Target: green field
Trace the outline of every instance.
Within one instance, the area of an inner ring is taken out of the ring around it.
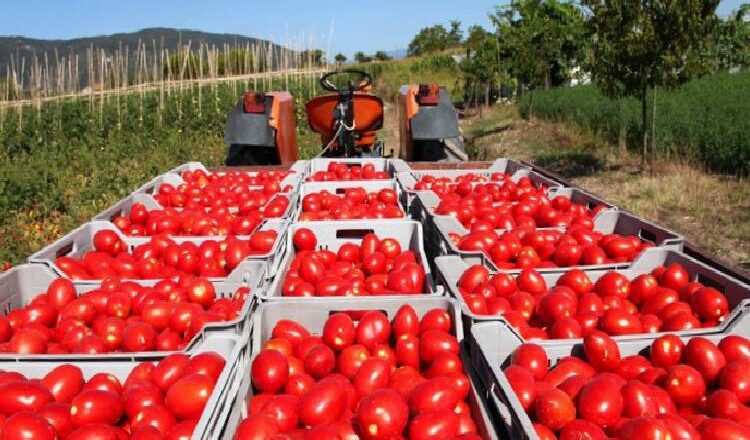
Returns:
[[[736,74],[725,73],[694,80],[676,90],[657,93],[657,120],[656,125],[657,155],[661,158],[686,159],[699,164],[712,171],[730,174],[747,175],[750,171],[750,133],[747,116],[750,112],[750,71]],[[531,114],[540,118],[571,123],[595,134],[616,146],[623,139],[631,149],[639,150],[641,128],[639,103],[634,99],[611,100],[605,97],[593,86],[562,87],[546,91],[538,90],[525,94],[519,101],[520,112],[525,116]],[[653,99],[651,94],[648,105],[650,122]]]

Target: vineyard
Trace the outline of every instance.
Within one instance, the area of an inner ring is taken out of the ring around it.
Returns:
[[[212,165],[222,164],[225,154],[223,132],[226,113],[245,89],[288,89],[294,94],[299,118],[303,116],[304,103],[316,91],[309,85],[319,76],[315,73],[266,74],[252,78],[205,82],[185,82],[171,89],[155,88],[134,93],[85,95],[70,99],[52,99],[33,105],[0,106],[0,208],[0,261],[19,262],[27,255],[76,225],[88,219],[155,175],[188,160],[197,160]],[[306,123],[299,123],[301,155],[309,154],[312,135],[306,131]]]

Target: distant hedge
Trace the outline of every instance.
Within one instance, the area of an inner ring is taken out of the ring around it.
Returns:
[[[736,74],[726,73],[694,80],[675,90],[657,93],[657,121],[656,126],[657,154],[662,157],[678,156],[696,160],[705,165],[707,169],[718,172],[742,175],[750,174],[750,71]],[[638,101],[632,98],[611,100],[604,96],[593,86],[586,86],[557,88],[546,91],[538,90],[524,94],[519,101],[519,108],[525,118],[531,113],[540,118],[573,123],[593,132],[615,144],[624,136],[629,147],[635,149],[640,148],[640,109]],[[649,122],[651,118],[652,102],[649,98]]]

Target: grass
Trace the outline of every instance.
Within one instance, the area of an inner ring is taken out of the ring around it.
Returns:
[[[750,181],[707,173],[690,163],[674,159],[658,161],[653,177],[641,171],[639,158],[596,136],[570,124],[533,119],[522,119],[515,108],[498,106],[481,119],[471,118],[461,123],[468,139],[474,139],[471,145],[477,159],[489,159],[507,157],[530,161],[569,178],[575,184],[601,196],[624,209],[681,233],[691,242],[722,258],[739,265],[750,267]]]

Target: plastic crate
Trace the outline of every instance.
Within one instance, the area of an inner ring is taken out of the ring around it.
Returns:
[[[10,311],[18,309],[26,305],[37,295],[45,292],[50,284],[59,277],[46,265],[30,263],[16,266],[0,275],[0,314],[7,315]],[[239,266],[247,275],[247,283],[241,283],[229,281],[212,281],[217,297],[221,298],[230,297],[241,287],[249,287],[251,292],[259,291],[263,286],[266,268],[265,263],[256,261],[245,261]],[[254,295],[249,295],[242,308],[237,319],[206,324],[205,330],[217,329],[234,333],[246,338],[250,335],[252,323],[250,318],[257,301]],[[67,354],[63,355],[43,355],[50,358],[107,359],[119,359],[158,354],[163,352],[155,351],[153,352],[120,352],[92,355]],[[74,282],[77,294],[79,294],[100,288],[101,282],[83,284]],[[10,359],[26,360],[38,357],[38,355],[21,355],[0,353],[0,359]],[[199,333],[188,343],[183,351],[189,351],[202,342],[203,334]],[[146,286],[153,286],[156,281],[133,280],[138,284]]]
[[[497,158],[488,169],[491,172],[500,172],[506,174],[513,174],[519,170],[529,170],[533,169],[530,166],[516,160],[507,158]]]
[[[308,161],[308,166],[306,173],[308,176],[320,171],[327,171],[330,163],[333,162],[346,164],[346,166],[372,164],[377,172],[386,172],[392,178],[396,173],[410,171],[409,165],[404,161],[400,159],[372,158],[339,158],[335,159],[319,158],[314,158]]]
[[[285,278],[296,252],[292,241],[295,230],[302,228],[307,228],[313,231],[317,237],[317,249],[329,249],[335,252],[345,243],[360,243],[363,237],[370,233],[374,233],[380,238],[392,238],[397,240],[403,250],[411,250],[425,270],[426,295],[443,295],[442,290],[438,290],[435,286],[423,244],[422,226],[418,223],[408,220],[400,220],[382,221],[367,223],[360,221],[343,220],[334,222],[302,222],[294,223],[290,226],[287,234],[286,255],[276,272],[272,275],[274,279],[266,295],[259,296],[261,300],[276,300],[283,298],[282,289]],[[415,298],[419,295],[409,295],[409,298]]]
[[[594,230],[606,234],[616,233],[624,236],[633,235],[644,241],[652,243],[656,246],[681,252],[685,241],[682,236],[666,228],[657,225],[627,212],[616,210],[605,210],[598,213],[594,218]],[[492,270],[497,271],[497,268],[487,255],[481,252],[468,252],[459,250],[449,237],[450,232],[465,236],[469,232],[458,220],[451,216],[433,216],[431,222],[434,226],[438,249],[442,255],[458,254],[472,264],[485,264]],[[537,268],[540,273],[559,271],[562,269],[579,268],[588,270],[626,268],[631,264],[627,262],[596,265],[582,265],[563,268]],[[505,272],[517,272],[521,269],[512,269]]]
[[[648,248],[640,255],[626,268],[616,270],[631,281],[640,275],[649,274],[657,267],[677,263],[683,266],[688,273],[691,281],[698,281],[709,287],[713,287],[725,295],[730,307],[730,313],[726,320],[718,327],[697,329],[680,332],[682,334],[702,334],[726,331],[737,316],[750,306],[750,286],[686,255],[672,250],[659,248]],[[460,278],[471,265],[458,256],[444,256],[435,259],[436,269],[435,273],[436,283],[443,286],[449,295],[455,297],[461,305],[462,312],[465,319],[464,324],[467,328],[474,322],[503,320],[501,316],[487,315],[478,315],[470,311],[458,289],[458,283]],[[541,274],[550,289],[568,270],[562,269],[557,272]],[[594,283],[610,270],[587,270],[586,274]],[[644,337],[654,337],[655,333],[619,336],[618,339],[626,339]]]
[[[400,202],[401,200],[401,189],[399,185],[395,180],[391,179],[385,180],[346,181],[318,182],[308,182],[301,184],[299,192],[299,202],[300,206],[295,211],[293,215],[293,221],[298,221],[299,217],[302,212],[301,206],[303,198],[307,195],[326,191],[333,194],[343,195],[347,189],[356,188],[362,188],[368,193],[377,192],[383,189],[390,189],[395,190]],[[381,219],[361,219],[366,221],[375,220],[383,220]],[[338,221],[334,219],[325,221]],[[406,211],[403,216],[406,217]],[[403,205],[401,206],[403,212]]]
[[[308,301],[289,299],[264,304],[259,307],[255,320],[255,330],[253,336],[252,350],[253,356],[259,352],[262,346],[270,337],[274,326],[280,319],[291,319],[297,321],[312,333],[319,335],[328,316],[337,311],[354,311],[377,310],[382,311],[392,318],[400,306],[409,303],[420,317],[434,308],[443,308],[451,314],[454,324],[453,331],[459,341],[463,340],[463,333],[456,304],[447,298],[417,298],[411,301],[389,297],[362,297],[357,299],[345,298],[315,299]],[[492,410],[488,411],[476,386],[478,380],[464,351],[463,353],[464,365],[472,385],[469,397],[469,403],[479,434],[484,438],[492,440],[503,438],[498,432],[500,421],[496,418],[492,418]],[[241,420],[247,417],[247,403],[254,397],[248,373],[244,378],[228,418],[227,423],[223,430],[212,433],[211,439],[232,438]]]
[[[81,257],[88,251],[93,249],[93,237],[96,232],[103,230],[110,230],[116,233],[126,244],[131,251],[135,246],[148,242],[151,238],[137,237],[127,237],[112,223],[100,221],[86,223],[30,256],[27,262],[43,264],[52,269],[55,274],[61,277],[70,278],[54,263],[57,258],[63,256]],[[265,254],[252,255],[225,277],[219,278],[207,278],[212,281],[224,281],[241,285],[248,285],[257,275],[256,265],[245,265],[245,263],[253,261],[263,261],[269,264],[275,262],[279,249],[285,249],[281,245],[284,241],[289,222],[281,220],[266,220],[257,230],[276,229],[278,236],[272,250]],[[198,244],[210,240],[219,240],[223,237],[200,237],[196,238],[174,237],[174,242],[179,243],[189,241]],[[101,283],[102,280],[74,280],[75,286]],[[138,279],[133,281],[141,282],[158,281],[154,279],[150,280],[142,280]]]
[[[190,355],[208,351],[217,352],[225,358],[226,364],[217,380],[215,387],[195,428],[192,439],[197,440],[207,439],[209,432],[214,432],[217,426],[223,426],[231,408],[240,380],[240,374],[246,373],[240,368],[246,363],[247,353],[247,343],[239,336],[220,333],[214,333],[207,336],[201,345],[190,351]],[[68,363],[79,367],[87,380],[97,373],[107,373],[115,376],[123,383],[132,369],[140,362],[157,362],[169,353],[159,355],[143,356],[133,356],[129,359],[115,362],[110,360],[94,359],[81,360],[69,357],[65,358],[61,357],[52,358],[41,356],[34,360],[21,362],[13,360],[0,359],[0,370],[18,372],[29,378],[40,378],[63,363]]]
[[[131,195],[138,194],[148,194],[152,195],[157,194],[161,186],[165,184],[169,184],[176,187],[186,183],[184,179],[178,173],[168,172],[153,179],[135,190]],[[293,188],[287,193],[296,194],[302,181],[302,173],[295,173],[287,176],[278,183],[282,189],[290,185]],[[262,185],[248,185],[249,188],[262,189]],[[255,172],[251,172],[248,174],[258,174]]]
[[[480,379],[488,382],[481,384],[487,388],[498,406],[511,439],[538,439],[529,418],[502,371],[502,367],[507,365],[514,350],[523,342],[513,330],[501,322],[477,323],[470,331],[471,336],[467,338],[469,340],[472,364],[477,371]],[[552,367],[562,358],[570,356],[583,357],[582,342],[563,344],[550,344],[545,341],[539,344],[544,348]],[[641,338],[629,340],[619,340],[618,344],[621,356],[647,354],[653,338]],[[732,329],[732,333],[750,337],[749,321],[745,320]],[[713,334],[703,336],[716,343],[729,334]],[[681,336],[685,342],[694,336]]]

